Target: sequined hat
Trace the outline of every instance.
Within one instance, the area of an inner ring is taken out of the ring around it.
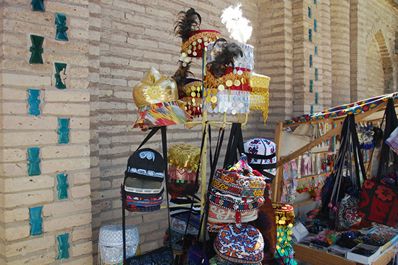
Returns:
[[[264,246],[264,241],[262,236],[258,229],[250,225],[243,224],[241,225],[236,225],[232,224],[223,228],[219,231],[218,235],[215,240],[214,244],[214,248],[218,256],[223,259],[232,262],[240,264],[260,264],[264,256],[263,252]]]

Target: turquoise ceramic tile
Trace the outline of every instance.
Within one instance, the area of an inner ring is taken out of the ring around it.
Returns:
[[[70,119],[68,118],[58,118],[58,127],[57,131],[58,135],[58,143],[61,144],[68,144],[69,142],[69,135],[70,131],[69,127]]]
[[[313,59],[312,55],[309,55],[309,67],[312,68],[313,64]]]
[[[308,38],[311,43],[312,41],[312,29],[309,29],[308,32]]]
[[[318,92],[315,92],[315,104],[318,105],[319,103],[319,96]]]
[[[40,96],[41,91],[37,89],[29,89],[27,90],[28,94],[28,113],[31,115],[38,116],[41,114],[40,105],[41,101]]]
[[[310,80],[310,84],[309,85],[311,94],[313,91],[313,87],[314,83],[313,80]]]
[[[42,233],[42,210],[43,206],[39,206],[37,207],[29,208],[29,217],[30,231],[30,235],[33,236],[41,235]]]
[[[314,113],[314,107],[312,104],[310,107],[310,114],[313,115]]]
[[[318,68],[315,68],[315,81],[318,81],[319,77],[318,72]]]
[[[38,147],[31,147],[27,149],[28,159],[28,175],[31,176],[36,176],[41,174],[40,163],[41,163],[40,154],[40,148]]]
[[[63,63],[60,63],[56,62],[55,64],[54,62],[55,70],[55,75],[54,73],[55,78],[56,84],[55,83],[56,88],[61,89],[66,89],[65,78],[66,80],[66,72],[67,64]]]
[[[31,54],[29,61],[30,64],[43,64],[43,60],[42,55],[44,51],[43,48],[44,37],[35,35],[30,35],[31,42],[31,46],[29,50],[30,50]]]
[[[66,15],[62,13],[56,13],[55,16],[56,34],[55,39],[61,41],[68,41],[67,30],[68,30],[67,23],[66,24],[67,19]]]
[[[62,174],[57,174],[57,183],[58,199],[60,200],[67,199],[68,197],[68,188],[69,186],[67,176],[68,178],[68,175],[64,173],[60,173]]]
[[[37,11],[44,12],[45,10],[44,0],[33,0],[31,1],[32,9],[33,11]]]
[[[314,53],[316,57],[318,54],[318,46],[315,46],[314,49]]]
[[[312,16],[312,12],[311,7],[308,7],[308,14],[307,14],[310,19]]]
[[[314,19],[314,32],[317,32],[317,21],[318,20]]]
[[[58,252],[57,259],[59,260],[64,259],[68,259],[70,255],[69,254],[69,247],[70,249],[69,240],[69,235],[70,234],[66,233],[57,236],[57,244]]]

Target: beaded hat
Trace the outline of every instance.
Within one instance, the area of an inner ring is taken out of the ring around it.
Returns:
[[[180,98],[184,103],[185,101],[185,109],[188,113],[194,117],[201,116],[202,112],[202,81],[198,79],[192,78],[185,78],[185,83],[182,89],[182,93],[180,93]]]
[[[264,256],[263,252],[264,246],[264,241],[262,236],[258,229],[250,225],[243,224],[241,225],[236,225],[232,224],[223,228],[219,231],[218,235],[215,240],[214,244],[214,248],[218,256],[223,259],[232,262],[240,264],[260,264]]]
[[[181,48],[181,56],[180,60],[186,63],[190,61],[190,60],[186,58],[192,57],[196,57],[201,58],[206,47],[212,42],[218,39],[220,35],[220,32],[213,30],[206,30],[200,29],[201,17],[199,13],[197,13],[195,9],[191,8],[186,11],[179,12],[177,22],[176,20],[174,31],[177,36],[181,37],[182,41]]]
[[[169,176],[168,181],[168,191],[172,198],[188,195],[195,194],[199,186],[196,186],[196,175],[200,158],[200,148],[189,144],[176,144],[169,148],[168,162],[169,168],[168,172]]]

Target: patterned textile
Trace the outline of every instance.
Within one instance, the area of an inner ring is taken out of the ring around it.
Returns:
[[[237,212],[233,210],[219,206],[220,205],[210,203],[209,208],[209,214],[208,221],[214,223],[218,224],[223,223],[236,223],[238,218],[240,222],[245,223],[256,220],[258,215],[258,213],[257,209],[250,210],[242,212]]]
[[[166,102],[154,104],[138,108],[138,118],[134,125],[134,128],[148,129],[154,127],[167,126],[179,124],[183,124],[192,119],[187,112],[184,111],[185,107],[183,102],[179,101],[174,101],[172,102]]]
[[[398,93],[396,93],[380,96],[375,97],[363,100],[348,104],[339,106],[329,109],[323,111],[312,115],[307,114],[285,121],[285,124],[290,125],[296,123],[300,123],[330,118],[335,118],[346,115],[351,114],[357,114],[365,112],[375,108],[381,104],[387,102],[388,98],[393,98],[394,100],[398,99]]]
[[[243,224],[241,225],[230,225],[220,230],[216,239],[214,243],[214,248],[219,257],[225,260],[236,263],[243,264],[261,264],[264,254],[263,255],[264,242],[263,238],[260,232],[254,227],[250,225]]]

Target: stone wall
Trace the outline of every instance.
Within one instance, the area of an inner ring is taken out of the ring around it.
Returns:
[[[20,0],[6,0],[1,2],[1,107],[1,174],[0,181],[0,264],[53,264],[58,259],[67,258],[62,264],[92,264],[91,220],[90,153],[89,139],[90,119],[90,94],[88,88],[89,64],[88,55],[89,22],[88,1],[46,1],[46,12],[32,12],[30,1]],[[44,37],[42,64],[30,64],[31,34]],[[57,12],[66,15],[69,41],[56,41],[55,18]],[[67,63],[65,89],[56,88],[55,63]],[[66,239],[63,246],[62,238]]]

